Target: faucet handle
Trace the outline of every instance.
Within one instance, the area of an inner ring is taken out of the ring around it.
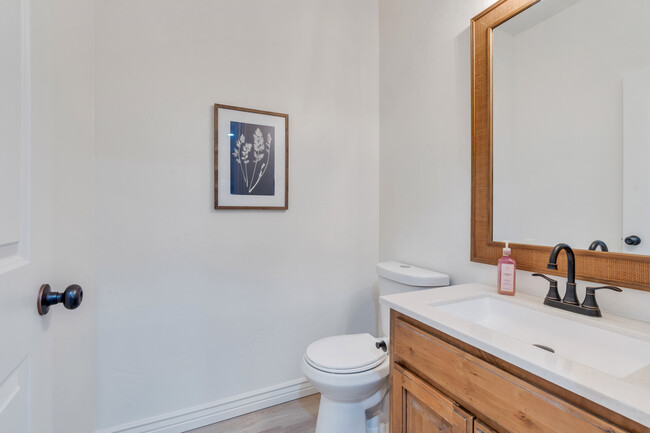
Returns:
[[[558,285],[557,281],[543,274],[539,273],[535,273],[531,275],[538,277],[541,277],[545,279],[550,283],[548,292],[546,296],[546,300],[561,301],[558,291]]]
[[[601,317],[600,309],[595,297],[595,291],[601,289],[607,289],[619,292],[622,292],[622,289],[614,286],[602,286],[598,287],[587,287],[584,302],[582,303],[582,307],[587,309],[596,311],[597,314],[594,314],[598,317]]]

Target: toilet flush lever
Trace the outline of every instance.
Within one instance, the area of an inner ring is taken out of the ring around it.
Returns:
[[[388,350],[388,348],[385,340],[380,340],[375,343],[377,349],[381,349],[383,352],[387,352]]]

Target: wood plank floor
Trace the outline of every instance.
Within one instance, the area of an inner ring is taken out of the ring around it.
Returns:
[[[278,405],[197,429],[190,431],[194,433],[314,433],[320,398],[320,394],[313,395]]]

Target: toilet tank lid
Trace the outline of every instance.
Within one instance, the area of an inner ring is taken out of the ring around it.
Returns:
[[[445,286],[449,284],[449,276],[441,273],[394,261],[381,262],[377,264],[377,274],[384,278],[408,285],[422,287],[428,287]]]

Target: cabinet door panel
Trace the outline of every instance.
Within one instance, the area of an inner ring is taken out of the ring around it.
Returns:
[[[391,432],[396,433],[471,433],[473,426],[473,417],[455,404],[452,400],[443,395],[411,373],[396,366],[392,371],[391,406]]]
[[[405,394],[406,401],[405,402],[406,415],[405,422],[406,425],[405,432],[413,433],[428,432],[449,432],[453,431],[453,426],[444,418],[438,413],[433,410],[407,390]]]

